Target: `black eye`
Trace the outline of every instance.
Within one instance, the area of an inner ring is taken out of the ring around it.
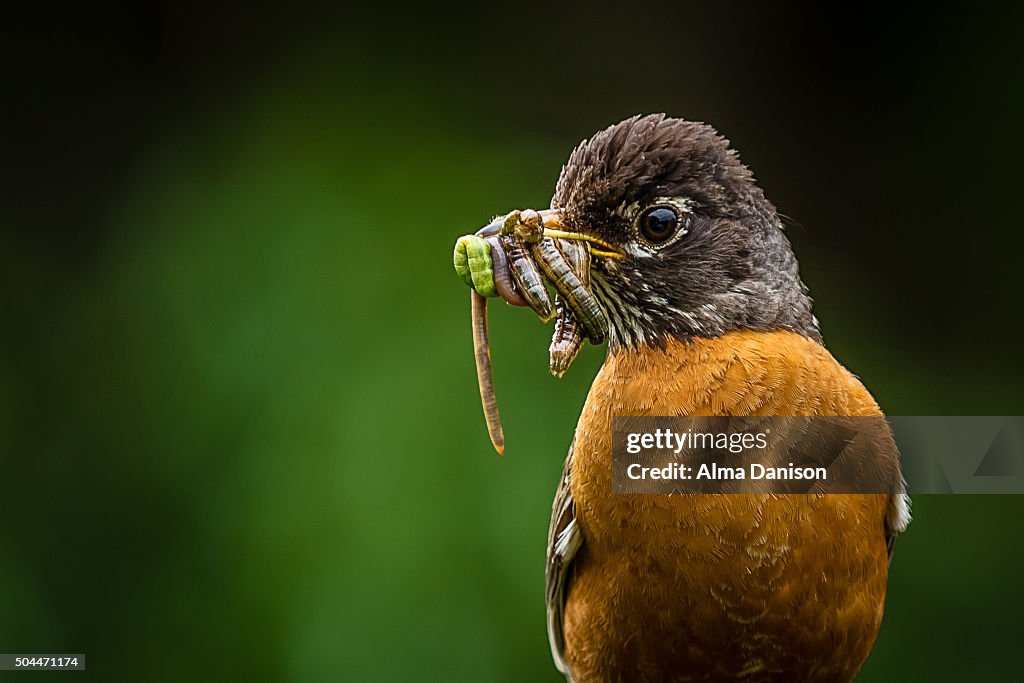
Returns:
[[[680,220],[676,211],[670,207],[658,206],[647,209],[641,216],[639,222],[639,230],[642,237],[652,244],[660,244],[674,236],[680,225]]]

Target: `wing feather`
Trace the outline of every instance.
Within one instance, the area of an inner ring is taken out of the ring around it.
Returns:
[[[564,610],[571,579],[572,562],[582,546],[583,538],[575,518],[575,505],[572,497],[570,483],[573,448],[571,444],[564,466],[563,471],[554,500],[548,537],[545,587],[547,612],[547,628],[553,659],[558,669],[572,680],[565,655],[565,645],[563,627]]]

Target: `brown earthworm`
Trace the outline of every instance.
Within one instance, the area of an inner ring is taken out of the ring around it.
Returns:
[[[511,305],[518,306],[528,306],[527,300],[522,296],[513,280],[506,254],[497,237],[487,237],[486,241],[490,247],[492,263],[493,278],[496,290],[499,296]]]
[[[489,347],[486,298],[480,295],[475,289],[471,289],[471,315],[474,347],[478,384],[488,433],[495,449],[499,455],[504,455],[504,436],[499,414],[494,390]]]
[[[494,388],[489,346],[487,311],[487,299],[471,288],[471,318],[475,360],[479,391],[487,428],[492,444],[500,456],[504,454],[504,436]],[[476,233],[489,244],[495,289],[499,296],[512,305],[525,306],[529,304],[519,292],[512,278],[506,253],[500,244],[497,235],[498,222],[494,222]]]

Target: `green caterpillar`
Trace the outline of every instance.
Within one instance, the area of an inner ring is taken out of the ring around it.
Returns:
[[[457,240],[454,253],[454,267],[459,276],[470,286],[483,296],[488,297],[494,297],[498,296],[494,280],[493,266],[489,244],[481,237],[474,235],[464,235]]]

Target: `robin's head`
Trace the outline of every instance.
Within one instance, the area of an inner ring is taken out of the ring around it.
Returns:
[[[592,272],[593,288],[608,313],[611,347],[645,344],[662,345],[668,337],[717,336],[733,330],[787,329],[820,339],[810,300],[798,274],[798,265],[777,214],[725,138],[708,125],[657,115],[629,118],[580,143],[564,166],[552,201],[566,232],[590,236],[610,248],[595,258]]]

